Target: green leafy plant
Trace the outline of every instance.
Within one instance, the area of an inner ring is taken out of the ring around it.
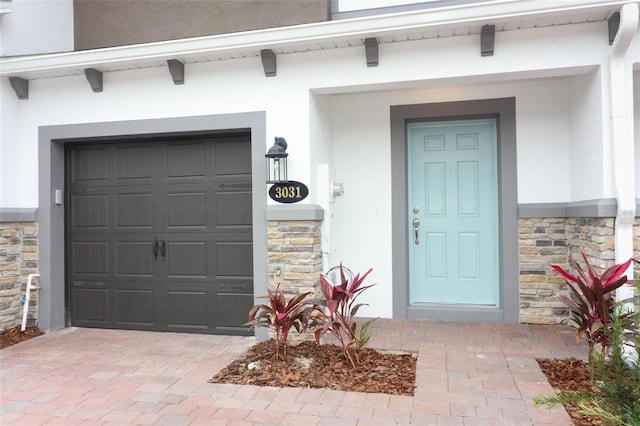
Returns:
[[[550,266],[563,276],[573,297],[562,295],[558,297],[570,309],[570,323],[575,329],[577,338],[584,336],[588,343],[589,348],[588,359],[589,364],[593,363],[595,346],[600,344],[605,352],[610,344],[610,338],[609,328],[614,301],[611,296],[613,291],[621,287],[628,280],[624,274],[632,260],[611,266],[601,276],[597,275],[583,252],[583,258],[587,270],[583,269],[573,257],[569,255],[569,264],[576,270],[577,275],[571,274],[560,266],[554,264]],[[619,315],[621,320],[625,320],[629,317],[629,313],[620,311]]]
[[[316,342],[319,342],[322,335],[330,332],[341,344],[344,352],[355,369],[355,362],[348,351],[354,344],[357,348],[355,352],[356,361],[359,362],[358,350],[367,344],[371,336],[369,328],[374,319],[367,320],[359,329],[355,318],[359,309],[367,304],[355,303],[360,293],[376,284],[363,285],[364,281],[373,269],[370,269],[363,274],[351,275],[341,263],[339,268],[340,274],[339,283],[333,284],[326,275],[321,275],[320,282],[323,299],[314,300],[316,313],[315,317],[318,323],[318,327],[315,331]]]
[[[275,332],[276,357],[279,357],[279,348],[283,345],[284,358],[286,359],[287,340],[292,326],[299,333],[305,331],[309,324],[313,306],[305,300],[312,292],[307,292],[295,295],[287,301],[285,293],[281,291],[278,284],[274,292],[267,288],[267,296],[261,297],[268,299],[269,303],[255,305],[249,312],[249,321],[244,325],[249,325],[255,327],[265,327],[271,329]]]
[[[608,412],[619,416],[627,425],[640,425],[640,364],[637,358],[637,350],[640,343],[637,331],[637,323],[631,325],[619,312],[613,312],[611,316],[610,338],[611,346],[608,353],[598,353],[593,367],[598,381],[598,386],[600,393],[601,406]],[[617,306],[616,310],[624,309],[624,301]],[[635,360],[629,355],[635,353]],[[640,318],[636,313],[636,319]]]
[[[353,329],[353,339],[358,349],[363,348],[369,341],[372,334],[369,330],[370,325],[378,318],[372,318],[362,324],[360,330],[356,333],[355,322]]]
[[[638,332],[638,322],[640,318],[639,313],[620,312],[628,301],[620,301],[610,314],[610,322],[607,331],[610,347],[608,352],[600,352],[595,355],[593,363],[589,365],[590,370],[596,375],[596,380],[592,391],[584,392],[564,392],[558,395],[550,397],[538,397],[533,400],[535,404],[544,404],[551,408],[559,404],[569,404],[579,407],[578,413],[603,420],[607,424],[625,426],[640,426],[640,362],[637,351],[640,345],[640,338]],[[629,360],[629,352],[635,353],[635,359]],[[634,316],[633,324],[627,320]],[[640,286],[636,286],[637,291],[640,291]]]
[[[534,404],[539,405],[546,405],[550,410],[559,404],[569,404],[578,408],[578,414],[585,415],[594,418],[598,418],[611,425],[622,426],[636,426],[639,424],[628,423],[620,416],[609,411],[609,409],[603,406],[601,398],[594,392],[563,392],[565,393],[549,397],[538,397],[534,398]]]

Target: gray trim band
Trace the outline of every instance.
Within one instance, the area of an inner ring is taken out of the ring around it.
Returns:
[[[560,203],[540,203],[518,204],[518,216],[521,218],[534,218],[541,217],[545,218],[558,217],[556,218],[567,217],[583,218],[590,217],[616,217],[617,213],[617,200],[613,198],[607,198],[596,200],[587,200],[578,202]],[[636,211],[640,211],[640,198],[636,198]]]
[[[15,222],[32,222],[38,220],[38,208],[0,208],[0,223]]]
[[[253,268],[255,303],[263,303],[258,297],[266,293],[267,279],[267,228],[264,214],[268,196],[264,188],[266,140],[266,111],[180,117],[160,118],[120,121],[40,126],[38,130],[39,204],[39,268],[42,282],[47,283],[46,291],[40,293],[38,302],[39,310],[39,327],[44,330],[56,330],[65,326],[65,212],[65,205],[55,205],[53,198],[55,189],[65,188],[65,142],[89,143],[114,141],[132,138],[166,136],[198,132],[204,134],[219,131],[223,133],[239,129],[251,129],[252,177]]]
[[[512,323],[519,323],[519,289],[518,228],[516,132],[515,98],[504,98],[424,104],[390,106],[392,187],[392,218],[393,318],[446,318],[461,321],[492,321]],[[414,121],[472,119],[475,118],[496,118],[498,125],[498,183],[500,198],[500,249],[499,258],[500,284],[500,303],[498,307],[477,309],[471,306],[449,306],[445,307],[426,304],[411,304],[409,298],[408,242],[407,187],[407,154],[406,123]]]
[[[266,220],[279,220],[302,221],[306,220],[319,221],[324,220],[324,210],[319,205],[311,204],[292,204],[288,205],[268,205],[266,209]]]

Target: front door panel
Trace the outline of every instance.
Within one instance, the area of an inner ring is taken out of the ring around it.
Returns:
[[[496,125],[494,119],[412,123],[407,126],[408,141],[409,203],[408,207],[410,268],[410,303],[465,304],[497,306],[499,298],[498,289],[498,207],[496,153]]]

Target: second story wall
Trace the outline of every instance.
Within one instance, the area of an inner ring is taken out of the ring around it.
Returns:
[[[7,57],[65,52],[73,50],[73,0],[48,0],[44,1],[24,0],[12,0],[10,12],[0,15],[0,56]]]
[[[219,34],[325,21],[330,20],[330,0],[189,0],[115,0],[105,1],[83,0],[73,0],[75,18],[75,50],[82,50],[98,48]]]

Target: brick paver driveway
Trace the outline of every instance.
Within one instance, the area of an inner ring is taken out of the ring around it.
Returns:
[[[45,424],[143,424],[166,425],[198,424],[211,425],[257,425],[280,424],[303,425],[572,425],[571,420],[562,407],[552,410],[533,406],[532,397],[553,392],[534,357],[585,357],[586,347],[576,345],[572,330],[562,326],[462,323],[379,319],[373,326],[375,333],[368,346],[386,349],[404,349],[418,352],[417,388],[413,397],[316,389],[280,388],[211,384],[206,381],[254,342],[253,338],[224,336],[71,328],[56,331],[0,351],[0,424],[30,425]]]

